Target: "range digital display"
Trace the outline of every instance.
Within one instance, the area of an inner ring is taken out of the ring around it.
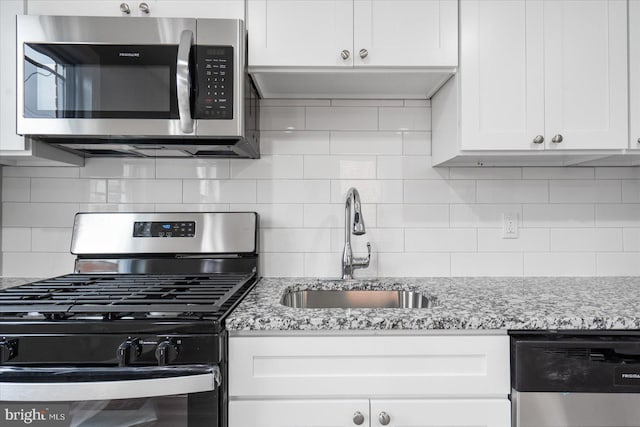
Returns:
[[[161,238],[172,237],[195,237],[195,221],[181,221],[179,222],[134,222],[133,237],[157,237]]]

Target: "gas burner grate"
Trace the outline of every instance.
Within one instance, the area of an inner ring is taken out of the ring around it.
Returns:
[[[77,313],[99,313],[104,316],[116,318],[135,313],[175,313],[213,313],[218,311],[244,286],[255,277],[255,274],[242,274],[221,273],[217,274],[171,275],[164,274],[160,275],[140,274],[111,275],[69,274],[0,291],[0,313],[39,313],[50,314],[58,318]]]

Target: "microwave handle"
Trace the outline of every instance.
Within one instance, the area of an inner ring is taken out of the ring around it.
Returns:
[[[183,133],[193,133],[194,127],[194,121],[191,116],[190,99],[190,93],[191,79],[189,69],[190,52],[194,37],[193,31],[189,30],[184,30],[181,34],[180,40],[178,48],[177,59],[176,80],[178,109],[179,113],[180,129]]]

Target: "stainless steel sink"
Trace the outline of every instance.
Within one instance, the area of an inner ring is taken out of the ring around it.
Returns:
[[[400,290],[301,290],[297,291],[286,291],[283,296],[281,302],[283,305],[295,308],[432,308],[435,302],[435,298],[429,298],[417,292]]]

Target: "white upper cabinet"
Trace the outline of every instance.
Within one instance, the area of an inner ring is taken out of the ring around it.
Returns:
[[[249,38],[249,66],[255,66],[346,67],[353,67],[353,0],[248,0],[247,22]]]
[[[457,29],[458,9],[456,1],[448,0],[354,0],[353,9],[353,49],[356,67],[377,66],[393,67],[398,66],[420,67],[439,66],[457,66],[457,44],[458,40]]]
[[[630,148],[635,149],[640,149],[640,1],[636,0],[629,1],[629,50],[630,92]]]
[[[627,0],[460,0],[460,70],[433,99],[433,142],[434,164],[461,165],[553,165],[576,164],[593,158],[606,150],[609,155],[628,147],[628,113]],[[555,150],[572,157],[550,156]]]
[[[545,121],[547,148],[558,149],[619,149],[628,147],[627,20],[627,0],[568,0],[564,1],[542,1],[544,8],[544,26],[545,46]]]
[[[247,23],[249,46],[249,69],[263,97],[360,98],[428,98],[455,72],[458,60],[458,0],[247,0]]]
[[[144,0],[58,0],[29,0],[27,5],[29,14],[46,15],[102,16],[133,16],[201,18],[244,19],[244,0]]]

